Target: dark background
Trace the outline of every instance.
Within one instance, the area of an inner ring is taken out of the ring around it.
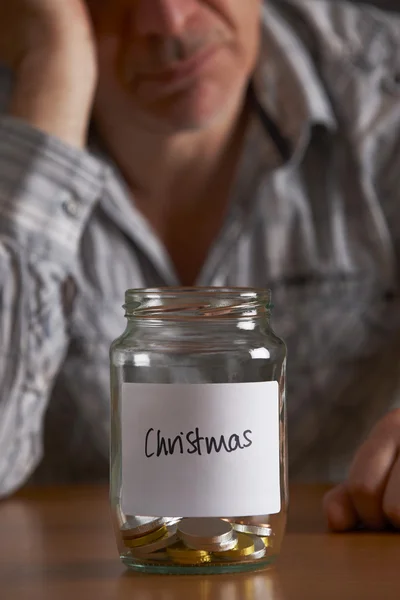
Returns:
[[[363,1],[364,3],[367,2],[370,4],[374,4],[376,6],[380,8],[388,8],[392,10],[398,10],[400,13],[400,0],[351,0],[359,4]]]
[[[394,10],[398,10],[400,13],[400,0],[352,0],[353,2],[358,3],[366,2],[374,5],[380,8],[384,8]]]

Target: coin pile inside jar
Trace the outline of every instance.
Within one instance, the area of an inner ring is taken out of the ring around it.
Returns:
[[[267,525],[247,525],[243,523],[237,523],[232,519],[208,518],[171,518],[129,517],[128,521],[121,527],[121,533],[125,547],[129,550],[131,556],[140,560],[157,562],[168,561],[183,565],[195,565],[213,562],[249,562],[258,560],[265,556],[272,535],[271,528]]]

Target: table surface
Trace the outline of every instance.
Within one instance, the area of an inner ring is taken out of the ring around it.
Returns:
[[[8,500],[0,502],[0,597],[8,600],[254,600],[400,600],[400,533],[374,533],[330,534],[326,532],[321,512],[322,486],[300,486],[292,488],[288,530],[281,556],[275,568],[258,573],[205,576],[158,576],[128,573],[119,562],[112,530],[106,487],[64,487],[25,490]]]

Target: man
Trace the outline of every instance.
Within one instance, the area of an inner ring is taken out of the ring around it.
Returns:
[[[1,284],[0,447],[0,493],[5,496],[20,486],[35,472],[33,481],[99,478],[107,474],[108,434],[108,350],[111,340],[123,331],[122,300],[126,288],[173,285],[231,285],[271,287],[274,295],[274,328],[289,346],[288,393],[291,474],[294,478],[340,482],[324,501],[327,518],[332,529],[349,530],[361,522],[368,527],[400,526],[400,421],[398,375],[400,317],[398,287],[400,156],[399,20],[371,9],[321,1],[263,3],[258,0],[94,0],[86,5],[82,0],[0,0],[0,58],[7,66],[2,75],[3,115],[0,120],[0,280]]]

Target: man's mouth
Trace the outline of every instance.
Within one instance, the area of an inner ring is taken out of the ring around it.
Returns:
[[[188,59],[184,60],[175,61],[170,67],[152,71],[144,71],[133,74],[130,84],[147,91],[146,94],[165,95],[176,92],[198,78],[209,65],[214,58],[220,47],[216,45],[211,45],[206,48],[200,50]]]

